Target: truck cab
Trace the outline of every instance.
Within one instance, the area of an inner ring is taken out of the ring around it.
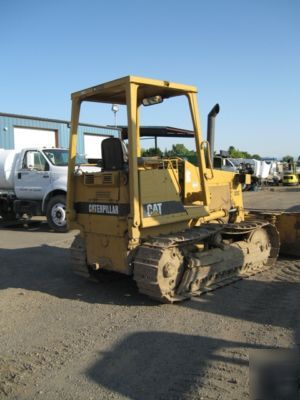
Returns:
[[[214,167],[215,169],[219,169],[224,171],[237,172],[238,170],[236,166],[234,165],[232,161],[227,158],[220,156],[214,156],[213,163],[214,161]]]
[[[31,149],[23,149],[20,156],[15,173],[15,192],[17,197],[25,199],[34,199],[43,200],[45,196],[52,190],[53,184],[57,185],[59,179],[59,185],[62,189],[66,189],[66,178],[67,166],[64,157],[68,157],[68,151],[61,149]]]

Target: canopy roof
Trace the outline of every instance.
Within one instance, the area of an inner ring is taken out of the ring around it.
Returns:
[[[173,97],[186,94],[187,93],[197,93],[196,87],[179,84],[167,81],[157,80],[132,76],[128,76],[105,83],[79,91],[72,94],[72,100],[77,99],[81,101],[92,101],[105,103],[126,105],[126,88],[131,84],[135,84],[139,85],[138,94],[138,104],[140,104],[144,98],[153,97],[159,95],[165,98]]]
[[[179,128],[164,126],[141,126],[140,129],[140,137],[170,137],[185,138],[189,138],[194,137],[194,131]],[[128,128],[124,126],[120,126],[116,128],[121,129],[121,133],[122,139],[127,139],[128,135]]]

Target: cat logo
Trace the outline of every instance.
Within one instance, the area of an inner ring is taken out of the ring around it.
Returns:
[[[160,215],[162,215],[162,203],[151,203],[146,205],[146,211],[147,217],[152,217]]]

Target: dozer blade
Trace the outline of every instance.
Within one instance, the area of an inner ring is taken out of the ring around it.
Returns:
[[[300,213],[294,213],[286,212],[288,213],[283,213],[277,217],[276,225],[279,232],[280,240],[281,242],[280,253],[284,255],[294,256],[296,257],[300,256]]]

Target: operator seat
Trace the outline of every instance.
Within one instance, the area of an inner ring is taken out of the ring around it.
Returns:
[[[127,153],[127,149],[125,143],[119,138],[110,137],[103,140],[101,144],[102,158],[102,170],[106,171],[119,170],[124,170],[127,165],[128,156]]]

